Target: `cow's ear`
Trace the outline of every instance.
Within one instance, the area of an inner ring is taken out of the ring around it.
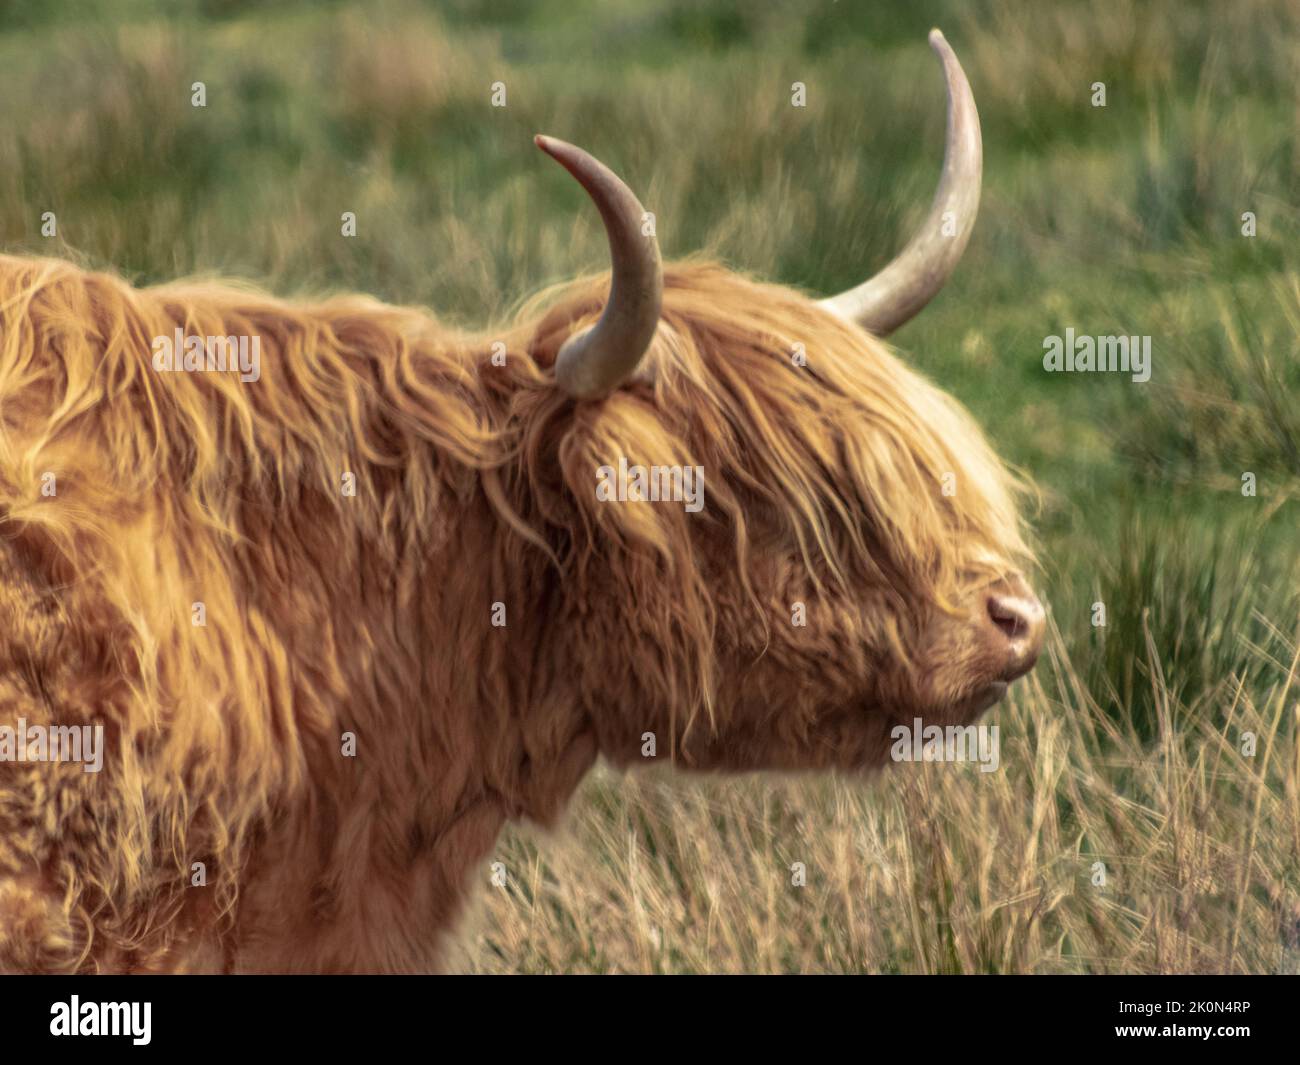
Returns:
[[[573,175],[593,199],[607,231],[612,265],[611,290],[599,322],[570,336],[557,353],[555,367],[557,386],[576,399],[593,399],[608,394],[634,375],[654,337],[660,317],[663,284],[662,265],[652,220],[632,191],[608,168],[581,149],[562,141],[539,135],[534,141]]]

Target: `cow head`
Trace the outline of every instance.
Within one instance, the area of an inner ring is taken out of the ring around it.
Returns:
[[[609,291],[596,281],[578,282],[530,325],[529,348],[540,365],[552,360],[558,389],[572,399],[554,407],[554,455],[578,515],[534,515],[557,526],[567,572],[557,652],[580,687],[603,752],[617,762],[636,763],[651,732],[687,765],[730,768],[862,767],[883,762],[895,722],[967,723],[998,700],[1035,663],[1044,630],[1044,612],[1022,575],[1029,562],[1017,507],[1019,486],[957,403],[894,356],[879,339],[911,317],[937,292],[963,252],[976,216],[981,172],[980,124],[966,78],[941,33],[930,39],[943,64],[950,98],[943,178],[926,222],[901,254],[876,277],[833,299],[819,301],[700,262],[664,269],[643,206],[617,176],[578,148],[549,138],[536,139],[591,194],[608,231],[613,267]]]

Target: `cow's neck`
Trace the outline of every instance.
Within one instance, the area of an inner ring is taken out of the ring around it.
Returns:
[[[282,828],[271,826],[250,868],[253,878],[241,907],[241,924],[250,929],[266,928],[272,913],[297,915],[277,943],[239,944],[229,964],[240,969],[436,969],[467,892],[493,874],[493,850],[504,823],[515,818],[553,824],[596,756],[596,741],[565,685],[570,664],[552,652],[545,623],[554,606],[555,578],[542,561],[493,565],[490,552],[500,547],[494,514],[472,506],[427,561],[397,574],[397,585],[374,582],[386,592],[360,601],[349,631],[331,634],[333,646],[312,652],[330,657],[343,675],[342,696],[328,707],[329,724],[316,729],[304,751],[309,763],[303,788],[286,797]]]

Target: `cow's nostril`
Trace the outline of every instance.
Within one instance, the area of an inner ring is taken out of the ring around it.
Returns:
[[[987,616],[1000,637],[993,652],[1000,660],[1000,679],[1010,681],[1022,676],[1033,667],[1041,648],[1045,631],[1045,612],[1041,603],[1021,580],[1015,579],[1004,584],[1001,590],[989,595],[986,601]]]
[[[987,600],[988,614],[993,623],[1010,639],[1017,639],[1027,634],[1030,627],[1029,611],[1026,604],[1016,599],[994,595]]]

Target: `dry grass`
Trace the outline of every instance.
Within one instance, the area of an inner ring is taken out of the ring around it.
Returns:
[[[1149,744],[1116,723],[1071,669],[1057,634],[1041,668],[989,722],[1001,727],[1001,767],[986,775],[972,765],[899,765],[873,780],[701,779],[655,769],[618,779],[603,770],[585,784],[568,828],[549,840],[518,830],[503,840],[494,858],[508,870],[504,888],[486,884],[457,952],[454,967],[473,972],[900,972],[904,973],[1213,972],[1269,973],[1300,970],[1300,683],[1294,639],[1277,633],[1270,647],[1250,650],[1283,667],[1266,691],[1225,688],[1218,714],[1190,720],[1155,673],[1149,683],[1161,711],[1159,736]],[[806,866],[806,887],[792,886],[792,866]],[[1241,753],[1247,732],[1258,739],[1254,757]]]

